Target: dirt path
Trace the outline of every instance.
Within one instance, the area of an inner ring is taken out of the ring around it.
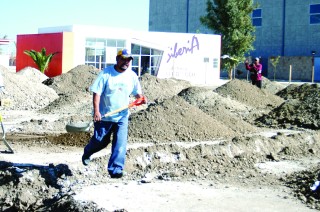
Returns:
[[[149,104],[131,110],[129,130],[129,144],[125,169],[128,175],[116,180],[110,178],[105,167],[109,157],[110,147],[94,155],[89,166],[83,166],[80,159],[84,147],[92,134],[92,130],[82,133],[66,133],[65,125],[71,122],[87,122],[91,120],[91,95],[87,89],[99,71],[89,66],[78,66],[61,76],[41,82],[43,78],[37,70],[29,69],[24,71],[36,71],[32,74],[16,75],[0,67],[8,92],[6,98],[12,99],[12,106],[5,108],[0,108],[4,118],[7,139],[14,149],[14,154],[7,154],[5,145],[0,142],[0,210],[18,211],[236,211],[308,211],[320,209],[320,189],[313,192],[310,188],[316,180],[320,180],[319,160],[320,156],[320,92],[317,84],[290,85],[286,87],[264,79],[264,89],[258,89],[245,80],[231,80],[214,89],[206,87],[195,87],[184,81],[172,79],[161,79],[145,74],[141,79],[142,87],[149,100]],[[35,88],[41,85],[41,92]]]
[[[259,211],[269,212],[274,211],[312,211],[303,204],[289,197],[287,189],[283,187],[278,187],[274,188],[270,187],[248,188],[239,187],[225,184],[214,184],[214,182],[156,182],[145,184],[140,184],[134,181],[120,183],[113,183],[87,187],[85,188],[74,197],[78,200],[90,200],[95,202],[100,206],[112,211],[125,208],[128,211],[173,211],[195,211]]]
[[[150,173],[146,177],[133,180],[125,177],[124,179],[120,180],[109,179],[106,175],[104,180],[90,180],[91,175],[94,179],[96,174],[106,172],[100,169],[99,164],[91,164],[89,168],[83,166],[80,160],[83,149],[78,147],[54,146],[49,147],[45,144],[45,148],[37,146],[33,144],[23,145],[19,143],[14,145],[15,154],[0,154],[1,161],[12,162],[13,166],[23,170],[32,167],[35,169],[40,166],[47,167],[51,164],[59,165],[60,164],[66,164],[73,173],[76,173],[78,179],[87,178],[82,185],[73,190],[74,194],[74,199],[78,201],[91,201],[96,203],[98,207],[102,207],[109,211],[115,211],[121,209],[130,211],[241,211],[313,211],[292,195],[292,191],[278,182],[273,181],[274,185],[270,184],[271,180],[267,184],[258,182],[262,179],[257,178],[251,183],[243,184],[244,176],[221,179],[219,181],[204,179],[197,177],[184,180],[176,180],[172,179],[164,180],[157,179],[155,173]],[[256,163],[255,167],[263,173],[267,173],[279,177],[298,171],[305,170],[309,167],[317,164],[319,160],[311,160],[305,159],[278,162]],[[109,149],[93,156],[94,160],[109,155]],[[136,144],[130,147],[135,149],[140,145]],[[37,187],[30,187],[31,191]],[[183,145],[188,147],[188,142]],[[0,149],[6,149],[3,145]]]

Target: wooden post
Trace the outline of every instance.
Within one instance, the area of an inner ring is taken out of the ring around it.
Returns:
[[[314,83],[314,64],[312,67],[312,83]]]
[[[312,51],[312,83],[314,83],[314,57],[315,51]]]
[[[290,65],[289,74],[289,85],[291,83],[292,71],[292,65]]]

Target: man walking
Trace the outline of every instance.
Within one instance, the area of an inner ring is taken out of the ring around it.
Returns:
[[[93,109],[94,129],[94,133],[89,142],[84,149],[84,153],[82,157],[82,161],[84,165],[88,165],[90,161],[90,156],[106,147],[112,141],[111,154],[108,164],[108,171],[112,179],[113,178],[121,178],[123,175],[123,171],[125,162],[128,133],[128,125],[129,109],[124,110],[104,118],[104,114],[116,110],[129,104],[130,97],[131,93],[136,98],[141,98],[143,97],[140,83],[136,74],[132,70],[128,69],[130,63],[133,58],[126,49],[123,49],[118,52],[116,58],[116,65],[108,67],[102,70],[90,88],[93,93]]]

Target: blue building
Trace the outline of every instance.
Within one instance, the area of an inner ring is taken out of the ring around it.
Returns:
[[[254,45],[255,50],[249,55],[261,57],[265,68],[268,64],[268,58],[271,56],[280,56],[284,57],[297,56],[307,56],[314,57],[316,69],[320,70],[320,61],[318,56],[320,55],[320,0],[253,0],[258,4],[258,8],[252,13],[252,20],[253,24],[256,28],[255,34],[256,38]],[[207,0],[150,0],[149,21],[149,31],[181,32],[188,33],[194,33],[198,32],[211,34],[213,32],[201,25],[199,18],[206,14],[206,4]]]

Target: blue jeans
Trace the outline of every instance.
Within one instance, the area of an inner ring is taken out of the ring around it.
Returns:
[[[89,142],[84,149],[84,157],[89,158],[93,154],[101,150],[106,147],[111,141],[111,135],[113,135],[111,151],[111,155],[108,164],[108,171],[110,175],[123,173],[124,166],[125,162],[128,133],[128,117],[124,117],[118,121],[120,122],[108,122],[102,121],[94,123],[94,133]]]

